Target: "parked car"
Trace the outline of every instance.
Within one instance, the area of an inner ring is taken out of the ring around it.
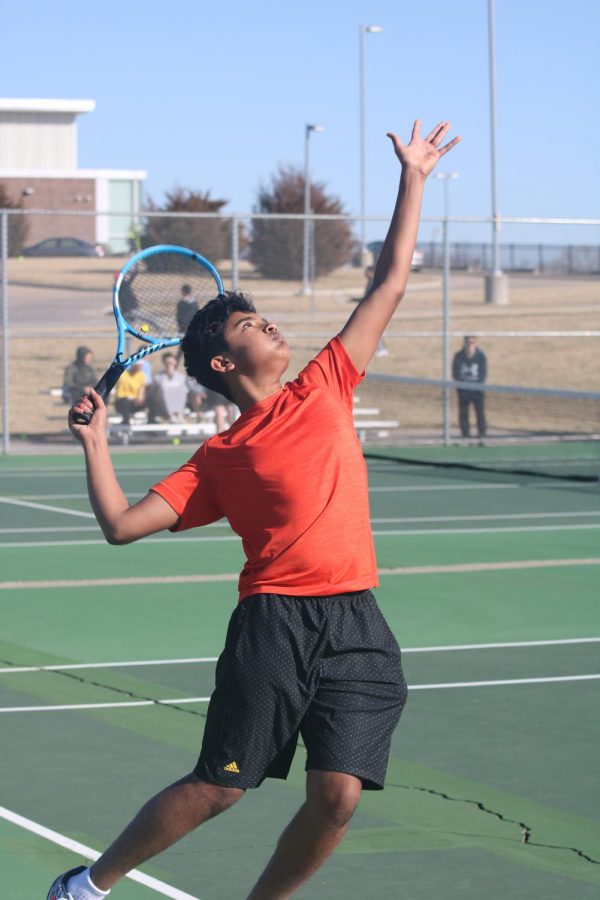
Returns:
[[[421,271],[424,265],[425,256],[424,252],[416,248],[413,253],[411,264],[411,271]],[[375,264],[383,246],[383,241],[373,241],[367,245],[367,249],[373,253],[373,257]]]
[[[69,256],[102,257],[106,254],[101,244],[93,244],[80,239],[65,237],[49,238],[29,247],[23,248],[22,255],[27,256],[43,257],[48,256]]]
[[[424,265],[425,253],[417,248],[415,248],[412,258],[411,265],[411,271],[421,271]]]

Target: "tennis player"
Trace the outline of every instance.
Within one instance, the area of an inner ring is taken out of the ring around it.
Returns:
[[[306,801],[281,835],[272,857],[248,895],[248,900],[278,900],[292,896],[329,856],[342,839],[363,790],[383,789],[392,733],[407,697],[398,646],[369,589],[377,585],[377,569],[370,526],[366,468],[353,424],[353,394],[405,290],[416,240],[424,182],[440,158],[458,142],[459,137],[442,146],[450,124],[442,121],[423,139],[416,121],[409,144],[389,134],[402,168],[397,203],[369,292],[341,330],[292,382],[280,382],[289,362],[289,347],[275,324],[261,317],[243,294],[221,294],[194,315],[182,343],[187,374],[236,403],[242,414],[230,429],[208,440],[185,465],[152,488],[142,501],[130,506],[114,474],[105,433],[106,406],[93,390],[70,410],[70,428],[84,449],[91,504],[109,544],[125,544],[165,529],[177,531],[208,524],[225,516],[242,539],[247,559],[239,580],[239,603],[233,614],[216,671],[216,686],[209,705],[202,748],[195,770],[151,799],[91,869],[79,866],[56,879],[47,900],[94,900],[106,896],[123,875],[239,801],[247,789],[258,787],[266,777],[286,778],[300,734],[306,748]],[[91,410],[96,409],[90,425],[74,424],[73,413]]]

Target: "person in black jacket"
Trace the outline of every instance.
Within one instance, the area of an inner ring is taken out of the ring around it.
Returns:
[[[487,357],[477,346],[477,340],[475,336],[469,335],[464,338],[463,348],[454,355],[452,373],[454,382],[480,384],[485,383],[487,376]],[[485,402],[485,392],[481,390],[472,390],[462,387],[457,389],[459,408],[459,424],[462,437],[467,439],[470,433],[469,420],[469,407],[472,403],[475,410],[478,435],[481,443],[486,433]]]
[[[176,315],[177,319],[178,333],[181,335],[185,334],[186,330],[194,315],[199,309],[197,301],[193,295],[192,288],[189,284],[183,284],[181,288],[181,295],[177,305]]]

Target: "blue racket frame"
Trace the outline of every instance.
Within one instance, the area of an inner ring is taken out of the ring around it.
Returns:
[[[121,367],[121,371],[153,352],[180,344],[180,338],[164,339],[153,338],[134,328],[124,317],[119,307],[118,294],[125,275],[142,260],[164,252],[176,253],[195,260],[207,269],[215,280],[219,293],[224,293],[224,286],[220,274],[211,262],[198,253],[189,249],[175,245],[164,244],[147,248],[137,253],[129,259],[119,273],[113,287],[113,310],[117,326],[118,334],[117,349],[113,363]],[[128,333],[141,341],[150,345],[140,350],[126,359],[124,359],[126,337]]]
[[[220,275],[211,262],[193,250],[175,245],[164,244],[144,249],[131,257],[120,271],[113,287],[113,310],[117,326],[117,350],[112,363],[95,387],[96,392],[105,400],[124,370],[150,354],[180,344],[181,338],[158,339],[147,335],[133,327],[125,318],[120,309],[118,296],[125,274],[142,260],[164,252],[180,254],[194,260],[205,268],[213,277],[219,293],[224,293],[224,286]],[[127,333],[148,345],[124,359]],[[75,413],[73,419],[79,424],[89,424],[93,415],[93,410],[89,413]]]

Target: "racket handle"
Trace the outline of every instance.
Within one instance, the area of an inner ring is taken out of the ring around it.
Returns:
[[[106,371],[95,387],[95,391],[105,400],[123,372],[124,368],[121,364],[113,362],[109,369]],[[94,414],[94,408],[88,413],[74,413],[73,417],[73,421],[78,424],[89,424]]]

